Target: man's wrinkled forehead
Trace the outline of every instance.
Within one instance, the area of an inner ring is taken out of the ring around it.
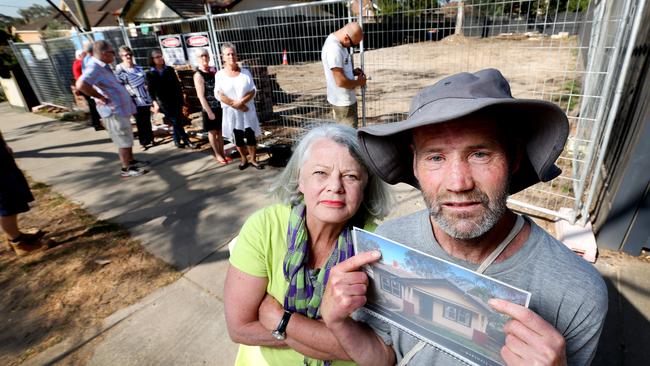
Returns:
[[[507,139],[502,124],[498,123],[492,116],[486,115],[475,115],[473,116],[467,116],[457,120],[417,127],[411,130],[411,138],[412,144],[416,147],[420,144],[426,141],[436,140],[444,142],[448,138],[456,138],[465,136],[478,140],[493,141],[495,140],[501,143],[505,143]]]

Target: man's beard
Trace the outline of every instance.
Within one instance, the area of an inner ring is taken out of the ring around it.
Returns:
[[[439,227],[446,233],[453,238],[461,240],[466,240],[478,238],[490,230],[501,218],[507,210],[507,201],[509,186],[508,184],[498,193],[492,201],[484,192],[477,188],[471,192],[460,194],[443,194],[433,197],[426,192],[422,191],[424,199],[430,215]],[[475,217],[466,213],[454,214],[453,216],[449,214],[444,215],[442,206],[439,202],[449,202],[447,201],[479,202],[485,209],[481,216]]]

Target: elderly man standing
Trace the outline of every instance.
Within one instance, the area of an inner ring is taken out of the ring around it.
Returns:
[[[92,51],[93,43],[85,42],[82,50],[77,50],[75,54],[76,58],[73,64],[73,75],[75,82],[81,77],[82,73],[86,70],[90,60],[92,60]],[[91,122],[92,127],[97,131],[104,129],[100,121],[100,117],[97,110],[95,101],[88,95],[81,93],[88,105]]]
[[[122,177],[130,177],[139,176],[148,172],[142,168],[150,162],[135,160],[132,153],[133,135],[130,118],[136,111],[136,106],[125,88],[111,70],[110,65],[115,60],[115,51],[108,42],[101,40],[93,43],[93,58],[88,64],[83,74],[76,82],[77,89],[96,100],[98,111],[103,120],[110,137],[118,149],[119,158],[122,166],[120,173]]]
[[[488,69],[477,72],[452,75],[421,91],[413,99],[408,119],[402,122],[365,127],[358,131],[362,149],[377,174],[388,183],[404,182],[421,190],[428,209],[381,224],[375,232],[412,248],[479,272],[532,293],[529,309],[497,298],[488,302],[494,310],[512,317],[504,328],[506,339],[500,355],[507,365],[589,365],[594,356],[607,309],[607,291],[603,279],[595,269],[524,215],[519,215],[506,208],[507,197],[541,181],[550,181],[562,172],[554,163],[562,151],[569,131],[567,118],[560,108],[549,102],[512,98],[508,81],[496,69]],[[407,361],[409,365],[459,365],[465,363],[441,349],[424,343],[396,327],[366,317],[360,311],[354,314],[354,319],[366,321],[370,329],[349,316],[366,302],[367,276],[358,268],[379,258],[378,251],[358,254],[332,269],[322,305],[323,319],[350,356],[361,365],[384,365]]]
[[[334,118],[338,122],[356,128],[358,124],[357,104],[355,91],[356,87],[363,87],[366,83],[366,76],[360,68],[353,69],[352,62],[352,56],[347,49],[358,45],[363,39],[363,31],[357,22],[351,22],[328,36],[323,46],[321,55],[327,86],[327,100],[331,104]]]

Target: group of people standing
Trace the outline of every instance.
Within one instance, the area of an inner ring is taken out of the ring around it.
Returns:
[[[133,140],[130,118],[135,117],[140,145],[145,150],[156,145],[151,124],[151,113],[161,112],[173,129],[172,136],[176,148],[196,148],[183,127],[182,109],[185,103],[182,86],[174,68],[165,64],[162,52],[156,49],[150,53],[148,70],[135,63],[133,51],[127,45],[119,48],[120,63],[112,70],[110,65],[115,61],[115,52],[108,42],[100,40],[77,52],[73,68],[76,89],[83,94],[89,106],[92,125],[96,130],[107,129],[110,137],[117,146],[122,168],[120,173],[122,177],[132,177],[147,173],[148,162],[134,159],[132,150]],[[202,108],[203,129],[207,134],[217,164],[225,165],[232,161],[224,152],[224,138],[234,142],[240,157],[239,169],[243,170],[250,166],[260,170],[265,168],[257,160],[257,138],[261,132],[254,102],[256,90],[251,73],[238,65],[236,46],[230,43],[223,43],[220,50],[223,58],[223,68],[217,72],[210,64],[210,53],[205,49],[197,53],[198,63],[193,79],[197,95]],[[357,23],[351,22],[330,35],[323,46],[322,57],[327,84],[328,101],[331,105],[334,119],[356,129],[358,117],[355,89],[366,85],[366,76],[360,68],[353,68],[352,57],[347,49],[358,45],[363,40],[363,31]]]
[[[154,140],[151,122],[151,113],[163,113],[166,120],[173,128],[173,141],[177,148],[197,148],[183,128],[182,109],[185,103],[182,86],[174,68],[166,65],[161,50],[152,51],[149,58],[149,70],[135,64],[133,51],[127,46],[120,46],[119,55],[122,61],[113,70],[110,66],[115,60],[115,52],[108,42],[101,40],[77,54],[77,59],[73,65],[76,87],[87,99],[91,115],[91,120],[96,130],[106,128],[112,140],[118,148],[118,152],[122,166],[121,177],[139,176],[149,171],[145,168],[150,162],[133,159],[133,135],[130,118],[135,117],[140,145],[144,151],[158,143]],[[238,169],[243,170],[250,166],[260,169],[265,167],[258,163],[256,155],[257,137],[261,132],[253,100],[256,90],[251,73],[237,64],[236,47],[228,42],[221,46],[224,68],[218,72],[210,65],[210,54],[206,49],[198,53],[199,63],[193,79],[202,110],[203,128],[207,134],[216,162],[222,166],[233,160],[225,155],[223,137],[234,141],[241,160]]]

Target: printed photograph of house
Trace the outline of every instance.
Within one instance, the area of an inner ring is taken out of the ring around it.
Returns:
[[[365,308],[368,312],[405,330],[417,337],[438,347],[442,347],[474,364],[481,365],[497,365],[502,363],[499,352],[505,341],[503,326],[509,318],[492,310],[487,301],[491,298],[500,298],[525,306],[529,303],[530,293],[432,256],[408,248],[380,236],[355,228],[353,235],[356,253],[373,250],[380,250],[383,256],[379,261],[365,268],[370,280],[367,303]]]

